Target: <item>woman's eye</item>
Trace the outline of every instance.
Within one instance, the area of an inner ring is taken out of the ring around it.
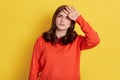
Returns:
[[[63,18],[69,20],[69,17],[67,16],[60,15],[56,16],[59,18]]]
[[[57,17],[62,17],[62,15],[58,15]]]

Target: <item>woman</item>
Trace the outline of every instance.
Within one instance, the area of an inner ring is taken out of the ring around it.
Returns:
[[[56,10],[53,16],[52,21],[51,29],[43,34],[43,36],[39,37],[36,42],[34,47],[32,59],[30,71],[29,80],[38,80],[38,78],[41,80],[80,80],[80,51],[83,50],[91,48],[97,45],[100,41],[100,40],[97,34],[91,27],[83,18],[75,8],[71,6],[63,5]],[[74,30],[75,23],[77,23],[80,25],[81,29],[85,34],[85,36],[78,35]]]

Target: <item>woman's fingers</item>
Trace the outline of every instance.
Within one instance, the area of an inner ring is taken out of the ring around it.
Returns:
[[[62,11],[68,15],[69,13],[67,10],[63,9],[64,10]]]
[[[70,13],[72,13],[74,11],[68,6],[64,8]]]
[[[63,12],[65,12],[71,20],[75,21],[78,16],[79,16],[79,12],[72,6],[67,6],[67,8],[66,6],[64,10],[63,8]]]
[[[76,9],[72,6],[68,6],[66,7],[65,8],[67,12],[68,10],[68,13],[72,13],[76,11]]]

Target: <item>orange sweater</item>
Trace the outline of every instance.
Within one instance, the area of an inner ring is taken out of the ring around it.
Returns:
[[[38,38],[36,42],[34,47],[32,59],[30,71],[29,80],[38,80],[38,76],[40,79],[41,80],[80,80],[80,51],[83,50],[91,48],[95,46],[99,43],[100,40],[97,34],[83,18],[82,16],[79,16],[76,21],[81,27],[81,29],[85,34],[85,36],[78,35],[74,41],[72,42],[74,43],[70,43],[67,45],[56,44],[56,46],[53,45],[49,42],[45,42],[45,40],[41,37]]]

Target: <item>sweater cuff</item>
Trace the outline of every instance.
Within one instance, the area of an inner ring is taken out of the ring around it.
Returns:
[[[79,15],[76,20],[75,22],[77,22],[77,23],[82,21],[83,18],[82,15]]]

